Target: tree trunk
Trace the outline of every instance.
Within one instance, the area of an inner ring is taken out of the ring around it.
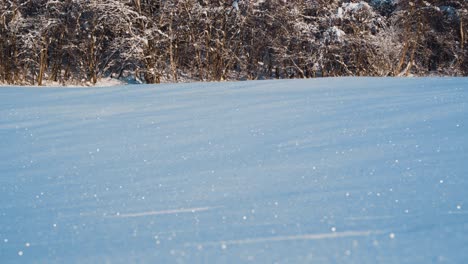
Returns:
[[[139,14],[141,14],[141,4],[140,0],[134,0],[134,2],[136,9]]]
[[[90,42],[89,57],[89,77],[92,84],[96,84],[97,80],[96,65],[95,46],[95,38],[94,34],[92,34]]]
[[[211,45],[210,46],[212,37],[211,36],[211,32],[212,28],[211,25],[208,25],[205,31],[206,31],[205,36],[205,45],[206,49],[205,54],[206,52],[205,56],[206,72],[205,70],[206,77],[205,79],[209,81],[213,80],[213,76],[212,69],[211,67],[213,62],[212,63]]]
[[[174,52],[173,41],[174,39],[172,25],[173,27],[173,14],[171,11],[170,15],[169,28],[169,34],[170,38],[169,41],[170,43],[169,48],[170,62],[172,77],[175,82],[177,82],[178,81],[177,74],[176,66],[174,58]]]
[[[411,70],[414,65],[414,62],[416,50],[419,43],[421,39],[421,36],[423,28],[423,24],[421,16],[423,16],[420,14],[418,18],[418,25],[416,35],[416,41],[414,41],[410,57],[409,65],[406,70],[405,75],[407,76],[409,75]]]
[[[201,48],[199,45],[197,35],[195,30],[197,27],[195,23],[194,24],[193,19],[191,15],[191,11],[189,7],[188,8],[187,3],[184,6],[184,10],[189,19],[190,23],[190,37],[193,43],[192,44],[195,50],[197,69],[198,67],[198,72],[199,80],[202,81],[204,80],[203,64],[202,59]]]
[[[13,58],[14,63],[13,68],[13,83],[18,84],[19,82],[19,71],[18,54],[18,48],[16,44],[16,38],[13,37]]]
[[[463,19],[463,18],[464,17],[460,16],[460,35],[461,39],[460,42],[461,48],[463,51],[464,47],[464,43],[465,41],[464,34]]]
[[[47,41],[46,37],[43,37],[43,47],[41,48],[40,55],[39,71],[38,80],[38,86],[42,86],[43,84],[43,77],[46,69],[47,59],[47,49],[48,49],[47,45]]]
[[[62,46],[62,42],[64,38],[64,32],[62,31],[60,35],[60,39],[57,40],[57,46],[55,50],[53,58],[54,60],[53,65],[51,71],[51,80],[57,82],[59,77],[61,74],[62,63],[63,53]],[[48,56],[52,57],[52,53]]]

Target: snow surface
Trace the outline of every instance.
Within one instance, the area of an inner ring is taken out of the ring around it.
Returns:
[[[338,42],[342,42],[343,41],[343,37],[347,34],[336,26],[334,26],[328,29],[329,35],[330,36],[335,39],[332,39],[336,41]],[[325,38],[326,40],[330,40],[329,38]]]
[[[345,12],[349,12],[349,13],[361,11],[363,9],[368,10],[372,9],[371,8],[368,3],[362,1],[358,3],[343,3],[343,5],[342,6],[345,11]]]
[[[468,259],[468,176],[468,78],[416,78],[406,79],[358,78],[325,79],[114,87],[110,88],[28,88],[8,87],[0,89],[0,263],[227,263],[465,263]]]
[[[103,78],[99,78],[96,83],[97,84],[93,84],[90,82],[86,82],[84,79],[83,82],[79,84],[68,83],[64,84],[59,82],[45,80],[43,86],[40,87],[52,87],[58,88],[57,87],[63,88],[90,87],[101,87],[118,86],[122,86],[128,83],[128,81],[118,79],[109,77],[105,77]],[[8,86],[7,84],[1,83],[0,84],[0,88],[2,88]],[[40,86],[32,86],[34,87],[38,87]],[[136,81],[131,81],[134,82]]]

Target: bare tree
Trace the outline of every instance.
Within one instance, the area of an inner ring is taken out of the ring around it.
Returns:
[[[132,77],[144,83],[177,82],[182,80],[219,81],[232,79],[307,78],[321,76],[388,76],[420,74],[468,75],[466,34],[467,2],[462,0],[414,0],[410,1],[376,0],[347,1],[343,0],[273,0],[269,1],[163,0],[4,0],[0,6],[0,82],[5,83],[42,85],[48,82],[95,84],[102,77],[111,76],[117,78]]]

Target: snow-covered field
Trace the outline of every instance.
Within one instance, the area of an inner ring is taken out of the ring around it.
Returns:
[[[378,79],[370,78],[327,79],[116,87],[108,88],[0,88],[0,263],[188,263],[376,263],[468,263],[468,78],[444,78]]]

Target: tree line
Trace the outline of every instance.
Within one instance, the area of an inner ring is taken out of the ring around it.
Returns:
[[[0,84],[42,85],[46,82],[94,84],[101,77],[132,78],[145,83],[175,82],[188,80],[207,81],[284,78],[306,78],[336,76],[378,76],[437,75],[468,76],[468,46],[467,39],[468,3],[463,0],[404,1],[384,0],[353,1],[337,0],[241,0],[236,7],[232,1],[193,0],[0,0]]]

